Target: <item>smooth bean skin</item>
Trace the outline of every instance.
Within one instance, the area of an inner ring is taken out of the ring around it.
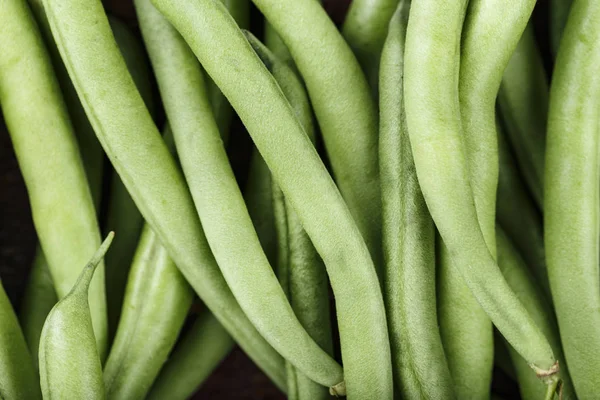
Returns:
[[[344,374],[348,396],[355,399],[392,398],[391,358],[384,305],[376,272],[367,247],[343,199],[277,83],[255,54],[242,33],[219,2],[212,0],[189,2],[157,0],[153,3],[174,25],[186,40],[206,70],[225,94],[245,125],[279,185],[299,218],[326,266],[335,296],[340,332]],[[360,302],[355,301],[358,294],[362,297]],[[202,35],[199,34],[198,26],[202,26]]]
[[[231,167],[209,104],[203,74],[198,61],[183,39],[164,17],[146,0],[144,12],[147,19],[153,11],[152,23],[146,26],[152,27],[155,36],[150,40],[150,31],[146,36],[146,41],[166,112],[172,127],[178,154],[210,247],[228,284],[243,310],[261,334],[283,357],[320,384],[332,387],[343,380],[341,366],[316,344],[297,319],[262,249]],[[239,268],[240,260],[244,260],[244,268]],[[137,1],[139,11],[141,3]],[[227,10],[220,4],[222,10]]]
[[[499,330],[535,369],[552,372],[556,369],[554,355],[547,341],[505,281],[488,249],[478,221],[468,176],[468,167],[462,144],[458,88],[460,35],[466,8],[466,1],[440,3],[433,0],[420,0],[412,3],[407,32],[404,82],[405,106],[409,135],[419,182],[429,210],[444,242],[448,248],[454,265],[460,269],[463,278],[479,303]]]
[[[515,152],[517,164],[524,177],[528,188],[540,210],[543,208],[543,181],[549,94],[549,88],[541,54],[537,46],[531,21],[526,28],[504,72],[498,96],[499,109],[502,114],[509,140]]]
[[[252,0],[278,33],[289,50],[306,86],[320,128],[335,180],[368,246],[377,269],[381,270],[381,202],[379,182],[378,159],[377,111],[368,84],[354,55],[319,2],[314,0]]]
[[[47,262],[39,245],[36,249],[36,253],[25,290],[19,315],[19,321],[33,361],[36,370],[39,368],[38,363],[38,355],[39,343],[42,329],[47,316],[58,300]]]
[[[217,318],[246,352],[274,381],[285,382],[282,359],[254,328],[239,306],[228,287],[209,248],[184,179],[152,120],[140,96],[112,37],[109,25],[100,2],[95,0],[62,1],[48,0],[44,3],[61,53],[99,138],[109,157],[142,214],[165,247],[186,279]]]
[[[298,217],[286,199],[277,183],[272,181],[273,207],[277,233],[279,237],[278,266],[278,277],[282,287],[302,325],[321,348],[331,355],[333,354],[333,347],[329,303],[328,283],[326,271],[322,261],[305,231]],[[316,137],[312,111],[304,85],[289,64],[281,60],[249,32],[245,31],[246,36],[255,51],[276,80],[313,145]],[[330,399],[327,388],[313,381],[300,371],[291,365],[287,367],[288,393],[288,399],[307,400]]]
[[[233,348],[235,343],[227,332],[209,312],[206,312],[195,321],[193,325],[171,354],[168,361],[162,369],[146,399],[151,400],[162,400],[167,398],[173,400],[184,400],[189,398],[210,375],[219,364]]]
[[[380,63],[380,140],[379,153],[383,207],[384,290],[392,350],[392,356],[396,388],[405,398],[436,399],[454,399],[453,385],[441,340],[436,309],[435,248],[435,229],[418,184],[405,121],[403,92],[404,43],[411,1],[401,0],[391,20]]]
[[[34,224],[51,273],[58,297],[62,298],[68,293],[78,277],[82,267],[100,244],[100,234],[90,190],[73,130],[49,57],[28,6],[25,1],[11,0],[2,2],[0,6],[0,41],[8,44],[0,47],[0,103],[28,192]],[[101,358],[105,357],[107,345],[107,322],[104,283],[104,266],[102,262],[90,288],[90,304],[95,334]]]
[[[549,26],[550,30],[550,45],[552,53],[556,58],[559,51],[559,48],[563,34],[574,0],[551,0],[549,8],[550,22]]]
[[[600,61],[600,2],[586,0],[574,2],[557,58],[551,86],[546,158],[544,218],[547,264],[551,291],[559,325],[564,352],[578,397],[584,399],[597,397],[597,372],[600,367],[600,283],[595,277],[599,275],[599,258],[600,250],[598,240],[600,233],[598,220],[600,184],[598,152],[599,140],[598,121],[600,106],[600,77],[596,71]]]
[[[0,281],[0,321],[3,321],[0,325],[0,399],[7,399],[24,400],[35,399],[41,399],[41,395],[39,382],[35,367],[17,318],[10,302]]]
[[[372,91],[377,97],[379,78],[380,62],[381,54],[388,32],[388,25],[396,9],[399,0],[355,0],[350,3],[350,7],[346,15],[342,28],[342,35],[354,53],[365,74]]]
[[[511,241],[501,228],[497,228],[498,264],[502,272],[510,286],[547,337],[560,363],[560,371],[559,375],[562,382],[562,399],[576,399],[575,394],[562,353],[558,329],[553,311],[542,292],[540,287],[536,285],[535,280],[524,261]],[[526,400],[530,399],[534,400],[543,398],[547,390],[547,386],[533,375],[528,364],[518,353],[508,346],[519,384],[521,397]]]
[[[41,390],[44,399],[104,399],[104,388],[101,361],[94,336],[88,298],[88,293],[94,273],[110,246],[115,233],[111,232],[91,258],[82,271],[72,290],[57,303],[48,315],[41,334],[39,353]]]

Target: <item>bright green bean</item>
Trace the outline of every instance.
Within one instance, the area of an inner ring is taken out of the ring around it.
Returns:
[[[219,2],[212,0],[190,2],[155,0],[154,3],[179,31],[190,45],[206,70],[228,98],[247,128],[270,169],[326,265],[335,295],[348,397],[359,399],[392,398],[391,359],[383,301],[375,269],[367,248],[356,225],[326,169],[276,82],[255,54],[240,30]],[[360,294],[361,302],[355,301]],[[202,26],[201,35],[198,23]]]
[[[552,53],[556,58],[559,51],[559,48],[563,34],[569,15],[574,0],[549,0],[550,19],[549,23],[550,35],[550,45]]]
[[[47,316],[58,300],[47,262],[40,247],[38,246],[23,297],[19,318],[23,333],[29,349],[36,369],[38,369],[38,353],[40,337],[43,326]]]
[[[389,24],[388,36],[382,51],[380,75],[380,138],[379,153],[383,207],[384,289],[392,349],[395,383],[403,397],[426,399],[454,399],[453,385],[441,340],[436,309],[435,250],[435,230],[417,181],[404,115],[403,83],[404,43],[411,1],[401,0]]]
[[[539,329],[533,322],[504,279],[488,249],[478,221],[468,176],[468,166],[462,143],[458,86],[460,38],[467,0],[441,3],[435,0],[419,0],[412,3],[407,32],[405,67],[405,105],[409,134],[419,182],[430,212],[444,242],[448,248],[454,265],[460,269],[462,277],[477,300],[499,330],[540,375],[550,375],[556,372],[557,366],[550,346]]]
[[[0,101],[5,119],[28,191],[35,227],[51,273],[59,299],[64,297],[76,281],[82,266],[100,244],[100,236],[93,202],[72,127],[47,53],[35,22],[25,1],[11,0],[0,2],[0,42],[5,43],[0,49]],[[105,358],[107,343],[106,301],[104,287],[104,267],[102,262],[90,288],[90,304],[94,329],[101,358]]]
[[[158,376],[146,400],[161,400],[165,399],[176,400],[184,400],[189,398],[208,377],[234,346],[234,342],[227,332],[211,314],[207,312],[200,316],[176,347]]]
[[[39,353],[41,389],[44,399],[58,398],[63,399],[104,399],[104,385],[102,379],[102,368],[94,334],[88,298],[88,294],[94,273],[110,246],[115,233],[111,232],[98,249],[84,268],[71,291],[56,304],[48,315],[41,334]]]
[[[379,272],[381,264],[381,200],[379,184],[378,159],[377,111],[364,75],[352,52],[319,2],[314,0],[253,0],[286,44],[305,83],[322,133],[325,146],[336,182],[368,246]]]
[[[26,342],[11,304],[0,281],[0,395],[1,399],[27,400],[34,399],[41,399],[41,395],[38,377],[30,354]]]
[[[504,120],[508,137],[516,154],[516,160],[536,204],[541,210],[543,205],[543,182],[547,116],[548,108],[549,87],[541,55],[536,43],[532,23],[530,22],[524,32],[505,70],[498,95],[498,104]]]
[[[578,0],[573,6],[556,61],[551,87],[546,157],[544,219],[548,273],[553,300],[558,320],[563,347],[575,389],[579,398],[585,399],[597,397],[597,371],[600,367],[600,306],[599,258],[600,168],[598,156],[599,137],[598,122],[600,106],[600,76],[597,72],[597,67],[600,63],[600,3],[596,1]]]
[[[294,210],[285,198],[278,183],[272,182],[274,210],[277,232],[283,238],[279,242],[279,279],[300,322],[317,344],[329,354],[333,354],[333,347],[329,307],[328,282],[325,268]],[[279,59],[264,45],[249,32],[244,33],[255,51],[278,83],[283,93],[288,100],[306,133],[314,144],[316,137],[312,111],[304,85],[289,64]],[[314,400],[331,398],[326,388],[314,382],[298,370],[290,366],[288,370],[288,388],[295,387],[295,392],[288,391],[288,398],[300,400]]]
[[[576,399],[575,394],[566,366],[562,352],[559,334],[553,311],[540,289],[536,284],[525,263],[505,233],[498,227],[497,232],[498,256],[498,264],[508,283],[522,302],[532,317],[540,327],[550,342],[560,364],[560,376],[562,388],[562,399]],[[533,376],[527,363],[520,355],[509,346],[509,350],[517,376],[522,398],[526,400],[542,399],[547,390],[545,385]]]
[[[228,284],[245,313],[265,339],[286,359],[313,379],[326,386],[333,386],[343,381],[341,367],[316,344],[297,319],[263,252],[232,170],[208,101],[203,74],[198,61],[183,39],[164,17],[150,4],[150,0],[136,1],[140,15],[143,7],[145,17],[153,21],[146,26],[153,28],[145,33],[146,43],[159,86],[167,116],[172,127],[178,154],[210,247]],[[240,260],[244,260],[244,268],[239,268]],[[225,7],[218,3],[225,12]],[[211,29],[205,26],[204,31]]]
[[[254,328],[235,300],[220,272],[204,236],[189,192],[174,159],[169,153],[140,96],[113,39],[101,2],[97,0],[45,0],[45,5],[54,34],[68,69],[102,144],[145,219],[158,236],[185,277],[220,322],[258,365],[266,371],[274,381],[285,382],[282,359]],[[95,47],[88,46],[93,42]]]
[[[379,74],[381,53],[388,33],[388,25],[400,0],[354,0],[351,3],[342,28],[342,33],[345,39],[354,53],[364,72],[374,94],[377,95],[379,80],[378,76]]]

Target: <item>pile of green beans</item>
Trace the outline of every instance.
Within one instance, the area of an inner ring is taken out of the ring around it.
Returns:
[[[342,25],[337,27],[319,0],[132,0],[133,17],[126,22],[108,13],[100,0],[0,0],[0,107],[26,187],[38,241],[17,314],[0,281],[0,399],[186,399],[195,394],[237,344],[285,397],[293,400],[468,399],[596,399],[600,384],[600,112],[600,2],[592,0],[550,1],[539,7],[534,0],[352,0]],[[250,398],[260,398],[263,391],[246,388]]]

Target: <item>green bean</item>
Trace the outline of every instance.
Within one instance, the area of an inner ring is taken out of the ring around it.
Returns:
[[[155,0],[154,4],[174,25],[192,48],[206,70],[225,94],[245,125],[270,169],[326,265],[335,296],[348,396],[356,399],[390,398],[392,394],[391,359],[383,301],[377,276],[367,247],[340,194],[278,85],[255,54],[242,33],[220,3],[214,0],[191,2]],[[360,293],[361,302],[354,301]],[[202,23],[202,34],[197,26]]]
[[[202,72],[198,61],[183,39],[152,5],[149,0],[136,0],[140,15],[142,8],[152,30],[145,32],[146,43],[159,86],[167,116],[172,127],[178,154],[210,247],[228,284],[245,313],[265,339],[285,358],[313,379],[326,386],[334,386],[343,380],[341,367],[316,344],[297,319],[263,252],[232,170],[209,104]],[[239,268],[239,260],[244,260],[245,268]],[[218,3],[225,12],[225,7]]]
[[[354,0],[351,3],[342,28],[342,34],[354,53],[364,72],[374,94],[377,95],[379,80],[380,59],[382,50],[388,33],[388,25],[400,0]]]
[[[514,242],[520,253],[537,278],[538,283],[545,292],[547,300],[551,302],[551,295],[549,286],[543,237],[542,216],[528,193],[522,178],[517,169],[515,160],[500,123],[497,123],[499,164],[499,181],[497,193],[497,220],[500,225]]]
[[[100,236],[93,202],[72,127],[47,53],[34,20],[25,1],[12,0],[2,2],[0,8],[0,42],[8,44],[0,47],[0,99],[5,119],[28,191],[34,222],[59,298],[66,295],[74,283],[89,255],[99,246]],[[107,342],[106,302],[104,288],[104,268],[102,263],[91,285],[90,296],[93,325],[101,358],[105,357]]]
[[[39,383],[35,368],[28,350],[26,342],[11,304],[0,281],[0,395],[0,399],[11,399],[20,400],[41,399],[41,395]]]
[[[143,229],[130,272],[117,333],[104,370],[105,391],[107,399],[143,399],[146,395],[173,347],[193,299],[193,292],[169,256],[154,232],[147,224]]]
[[[277,234],[283,238],[279,242],[279,279],[296,315],[303,326],[320,347],[329,354],[333,354],[333,347],[329,307],[328,282],[325,268],[294,210],[286,199],[277,183],[272,182],[274,210]],[[283,93],[288,100],[306,133],[314,145],[316,137],[312,111],[304,85],[289,64],[279,59],[264,45],[249,32],[244,32],[253,48],[278,83]],[[328,391],[322,386],[312,381],[300,371],[290,366],[288,370],[288,388],[295,387],[297,392],[288,391],[288,397],[301,400],[330,399]]]
[[[110,159],[145,219],[164,245],[184,276],[221,323],[257,364],[266,371],[273,380],[280,382],[285,381],[282,359],[254,328],[237,303],[221,274],[204,236],[191,198],[182,175],[159,134],[130,76],[114,41],[100,1],[96,0],[45,0],[46,10],[61,53],[99,138]],[[88,44],[92,42],[96,45],[92,48]]]
[[[383,207],[383,241],[385,266],[384,289],[389,326],[396,388],[407,398],[436,399],[454,399],[453,385],[441,340],[436,311],[435,254],[435,230],[417,181],[404,115],[403,83],[404,43],[411,1],[401,0],[389,24],[388,35],[382,53],[380,65],[380,138],[379,153]]]
[[[516,154],[518,164],[537,206],[541,210],[543,206],[543,181],[547,117],[548,107],[549,87],[541,55],[536,43],[532,23],[530,22],[524,32],[508,64],[504,74],[498,95],[498,103],[506,125],[508,137]]]
[[[281,37],[288,48],[304,80],[322,133],[325,146],[336,182],[368,246],[379,272],[381,265],[381,200],[379,184],[377,144],[377,111],[364,75],[352,52],[319,2],[314,0],[253,0],[254,4],[260,9]]]
[[[157,378],[147,398],[149,400],[161,400],[167,398],[173,400],[184,400],[189,398],[207,378],[234,346],[234,342],[227,332],[210,313],[204,312],[193,325],[177,346]]]
[[[598,238],[600,234],[598,221],[600,184],[598,152],[599,141],[598,121],[600,106],[600,77],[596,71],[600,61],[600,2],[587,0],[579,0],[573,4],[556,63],[551,86],[545,172],[545,190],[544,217],[546,252],[550,286],[559,326],[564,352],[578,397],[584,399],[597,397],[597,371],[600,366],[600,294],[598,278],[600,250]]]
[[[499,227],[497,231],[498,255],[498,264],[507,281],[548,339],[559,361],[561,368],[559,375],[561,380],[562,398],[567,399],[575,399],[575,393],[569,377],[562,353],[559,334],[553,311],[547,302],[539,287],[535,284],[533,276],[529,273],[528,268],[510,240]],[[509,351],[515,367],[522,399],[541,399],[548,388],[532,375],[526,361],[509,346]]]
[[[556,58],[559,51],[559,48],[563,34],[569,15],[574,0],[551,0],[549,5],[550,15],[549,27],[550,31],[550,45],[552,53]]]
[[[36,369],[38,368],[38,352],[40,337],[43,325],[49,312],[58,300],[47,262],[40,247],[38,246],[23,297],[19,318],[23,333],[29,349]]]
[[[540,330],[533,322],[502,276],[487,246],[478,221],[468,176],[468,166],[461,137],[460,108],[458,98],[459,51],[461,30],[466,9],[466,1],[448,2],[441,3],[434,0],[420,0],[412,3],[407,32],[405,67],[405,105],[408,128],[418,179],[430,212],[444,242],[449,250],[453,265],[457,267],[472,293],[499,330],[529,363],[539,375],[550,381],[554,380],[557,367],[550,347]]]
[[[516,381],[516,375],[515,368],[512,361],[511,356],[508,350],[508,345],[496,329],[494,332],[494,365],[499,368],[502,372],[514,381]]]
[[[104,399],[104,387],[102,379],[102,367],[92,325],[91,312],[88,299],[88,294],[94,273],[111,244],[114,235],[111,231],[105,240],[84,268],[71,291],[56,304],[48,315],[41,334],[39,351],[40,373],[40,380],[43,397],[47,399],[55,398],[64,399]]]

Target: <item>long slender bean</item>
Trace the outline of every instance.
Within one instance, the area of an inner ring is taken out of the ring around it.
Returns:
[[[274,381],[285,382],[282,359],[260,335],[246,317],[228,288],[208,246],[191,199],[183,178],[151,118],[118,51],[100,1],[94,0],[76,0],[65,1],[45,0],[45,5],[53,31],[62,56],[99,138],[108,155],[145,219],[158,236],[185,277],[216,317],[257,364],[266,371]]]
[[[454,399],[454,390],[440,335],[436,310],[435,255],[435,229],[418,184],[404,114],[403,84],[404,42],[411,1],[401,0],[391,20],[381,59],[380,82],[380,138],[379,153],[383,205],[384,289],[389,325],[396,388],[407,398],[440,399]]]
[[[254,4],[262,11],[287,46],[304,80],[322,133],[326,151],[328,155],[336,182],[367,244],[378,270],[381,263],[381,202],[379,182],[377,143],[377,111],[365,78],[354,55],[319,2],[314,0],[253,0]]]
[[[559,51],[559,48],[563,34],[574,0],[551,0],[549,5],[550,13],[549,12],[550,18],[549,24],[550,32],[550,45],[552,53],[556,58]]]
[[[600,2],[587,0],[579,0],[573,4],[556,63],[551,86],[545,174],[545,202],[544,212],[545,238],[548,272],[553,300],[557,315],[564,352],[578,397],[585,399],[597,397],[596,372],[600,366],[600,282],[596,278],[600,271],[599,261],[600,165],[598,157],[599,136],[598,121],[600,106],[600,76],[597,72],[597,67],[600,63]]]
[[[100,244],[100,236],[93,202],[72,127],[47,53],[35,22],[25,1],[3,1],[0,6],[0,41],[7,44],[0,48],[0,101],[22,174],[26,183],[35,227],[51,273],[59,299],[67,294],[79,275],[80,269]],[[93,280],[90,292],[90,304],[94,329],[101,358],[105,358],[107,343],[106,301],[104,287],[104,267],[102,262]]]
[[[548,107],[549,87],[544,69],[542,57],[536,43],[532,22],[530,22],[524,32],[505,70],[498,95],[498,104],[502,113],[510,143],[515,151],[517,163],[525,179],[527,186],[540,210],[543,206],[543,181]]]
[[[357,399],[390,398],[392,394],[391,359],[383,301],[375,269],[364,241],[346,206],[317,153],[276,82],[253,51],[242,33],[220,3],[213,0],[190,2],[155,0],[154,4],[176,27],[192,48],[206,70],[228,98],[247,128],[270,169],[326,265],[335,296],[348,397]],[[202,24],[202,35],[198,29],[198,24]],[[355,301],[360,293],[361,302]]]
[[[443,240],[450,252],[454,265],[460,269],[463,278],[479,303],[500,331],[541,376],[553,380],[558,367],[551,348],[541,332],[531,319],[502,276],[487,246],[478,221],[468,176],[468,167],[461,136],[460,108],[458,97],[459,51],[461,31],[467,3],[463,1],[441,3],[434,0],[420,0],[412,3],[407,32],[405,67],[405,105],[409,134],[419,182],[430,212]]]
[[[373,92],[377,96],[379,81],[378,75],[379,75],[381,53],[388,33],[388,25],[400,0],[354,0],[351,3],[342,28],[342,33],[345,39],[353,51],[365,74]]]
[[[329,306],[328,284],[326,270],[298,217],[285,197],[277,183],[273,181],[272,185],[275,220],[278,234],[284,238],[279,241],[279,279],[300,322],[317,344],[329,354],[333,354],[333,348]],[[306,133],[314,145],[316,137],[312,111],[304,85],[288,63],[281,60],[249,32],[244,33],[255,51],[278,83],[283,93],[288,100]],[[288,397],[300,400],[330,399],[327,389],[311,380],[300,371],[293,367],[288,369],[288,388],[295,386],[295,393],[288,391]],[[292,379],[293,385],[289,384]]]
[[[38,377],[26,342],[11,304],[0,281],[0,324],[0,399],[7,399],[24,400],[35,399],[41,399],[41,395]]]
[[[559,375],[561,380],[562,394],[562,399],[576,399],[575,394],[562,353],[558,329],[553,311],[540,289],[536,284],[524,261],[508,237],[501,229],[497,227],[498,263],[500,268],[507,281],[546,336],[554,350],[561,367]],[[522,398],[526,399],[541,399],[547,390],[546,386],[532,375],[526,361],[515,351],[509,345],[509,350],[518,379]]]
[[[77,281],[70,292],[55,305],[49,314],[44,325],[40,341],[39,355],[40,369],[40,380],[43,397],[47,399],[57,398],[62,399],[104,399],[104,385],[102,379],[102,367],[92,325],[91,312],[89,307],[88,294],[94,273],[110,246],[115,233],[111,232],[83,269]]]

